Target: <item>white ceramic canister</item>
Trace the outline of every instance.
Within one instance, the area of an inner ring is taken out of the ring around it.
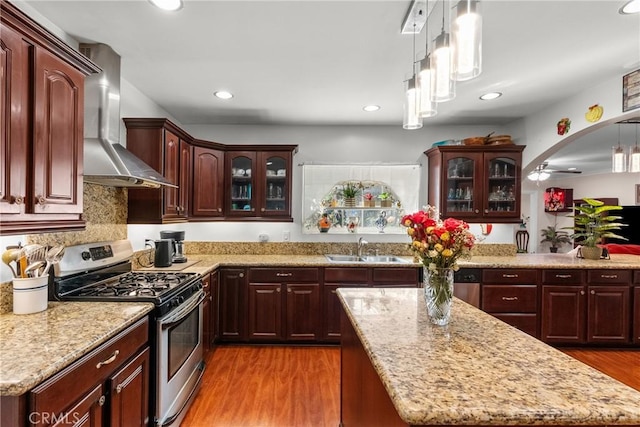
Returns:
[[[13,278],[13,314],[30,314],[40,312],[47,309],[48,299],[48,283],[49,275],[40,277],[28,278]]]

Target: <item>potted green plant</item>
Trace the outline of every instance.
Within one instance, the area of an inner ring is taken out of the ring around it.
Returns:
[[[392,194],[388,192],[382,192],[378,197],[381,201],[381,207],[391,207],[391,206],[393,199]]]
[[[556,224],[548,226],[547,228],[541,230],[541,236],[543,237],[540,243],[550,243],[550,249],[549,247],[551,253],[556,253],[561,246],[568,243],[571,243],[571,238],[567,231],[557,230]]]
[[[344,201],[344,207],[355,207],[355,199],[361,191],[361,184],[358,182],[350,181],[345,183],[340,191],[340,195],[341,195]]]
[[[600,259],[602,252],[602,248],[598,246],[605,238],[612,238],[626,240],[627,239],[612,232],[619,229],[627,224],[616,222],[622,217],[613,215],[609,215],[608,212],[616,210],[622,210],[622,207],[617,205],[606,205],[600,200],[585,198],[583,204],[577,204],[574,206],[575,214],[570,216],[574,219],[574,227],[565,227],[576,231],[571,237],[574,239],[578,239],[578,243],[582,245],[581,252],[583,257],[587,259]]]

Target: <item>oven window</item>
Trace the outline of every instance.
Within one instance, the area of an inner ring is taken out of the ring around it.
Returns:
[[[194,349],[198,346],[200,337],[199,328],[199,310],[194,310],[178,324],[168,330],[168,379],[170,380],[174,375],[178,371]]]

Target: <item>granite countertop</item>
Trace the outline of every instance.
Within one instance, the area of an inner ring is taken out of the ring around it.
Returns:
[[[468,260],[459,260],[460,267],[495,268],[551,268],[574,269],[636,269],[640,268],[640,256],[621,254],[614,254],[610,255],[611,259],[591,260],[582,259],[568,254],[555,254],[548,253],[544,254],[517,254],[513,256],[475,256]]]
[[[48,310],[28,315],[16,315],[9,313],[0,315],[0,395],[18,396],[28,391],[38,384],[77,360],[150,312],[155,306],[151,303],[103,302],[49,302]]]
[[[440,327],[429,323],[420,289],[342,289],[338,290],[339,297],[371,361],[401,418],[410,425],[513,425],[517,424],[578,425],[628,424],[640,426],[640,393],[530,336],[455,298],[452,310],[452,321],[448,326]]]
[[[323,255],[249,255],[216,254],[212,255],[187,255],[190,262],[181,271],[206,274],[220,267],[262,267],[275,266],[298,267],[389,267],[393,268],[412,267],[420,267],[420,263],[414,262],[413,257],[400,256],[406,263],[338,262],[331,262]],[[611,255],[611,260],[589,260],[581,259],[565,254],[519,254],[512,256],[475,256],[468,260],[459,260],[460,267],[490,268],[542,268],[591,269],[629,269],[640,268],[640,256],[628,255]],[[181,267],[175,263],[172,267],[152,269],[157,271],[168,270],[174,270]]]

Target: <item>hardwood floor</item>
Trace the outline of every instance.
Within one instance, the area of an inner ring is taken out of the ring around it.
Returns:
[[[314,427],[326,426],[338,427],[340,417],[340,347],[248,346],[219,346],[207,358],[207,366],[201,390],[188,412],[181,426],[188,427]],[[567,354],[640,391],[640,349],[630,350],[605,350],[561,349]]]
[[[194,401],[182,424],[183,427],[223,427],[267,427],[328,426],[337,427],[339,423],[340,347],[243,346],[219,346],[209,356],[201,390]]]
[[[597,350],[569,349],[562,349],[563,352],[604,373],[635,389],[640,391],[640,349],[630,350],[611,350],[607,349]]]

